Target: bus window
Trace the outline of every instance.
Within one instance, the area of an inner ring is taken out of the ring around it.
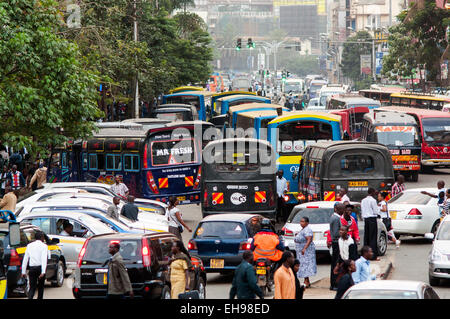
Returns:
[[[116,171],[121,170],[122,167],[121,162],[121,155],[119,154],[107,154],[106,157],[106,170],[112,171]]]
[[[68,167],[67,160],[67,154],[66,152],[62,152],[61,161],[62,168],[66,168]]]
[[[104,154],[89,154],[89,170],[104,170],[105,168],[105,159]]]
[[[407,146],[416,146],[420,145],[419,140],[418,133],[416,127],[412,126],[377,126],[375,129],[375,141],[384,145]]]
[[[152,164],[153,166],[172,165],[192,163],[196,161],[195,143],[193,139],[187,139],[183,140],[154,141],[151,144]]]
[[[88,163],[87,154],[83,153],[82,156],[82,169],[86,171],[87,169],[88,171]]]
[[[346,155],[341,158],[341,164],[340,168],[342,173],[345,175],[350,175],[356,173],[368,173],[374,170],[374,160],[372,156],[366,155]]]
[[[129,154],[124,154],[124,170],[127,171],[139,171],[140,167],[139,166],[139,155]]]
[[[233,153],[230,159],[231,154],[224,150],[218,153],[212,154],[215,160],[213,165],[215,170],[219,172],[225,172],[254,171],[258,170],[262,166],[267,164],[261,164],[259,152],[257,147],[251,147],[249,144],[245,145],[245,151],[242,146],[242,149],[236,148]],[[267,149],[267,156],[270,157],[270,151],[271,150]]]

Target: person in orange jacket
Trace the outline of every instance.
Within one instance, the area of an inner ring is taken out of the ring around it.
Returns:
[[[267,258],[273,262],[277,262],[281,259],[283,252],[285,248],[284,244],[277,234],[275,234],[271,228],[271,223],[269,219],[265,218],[261,221],[261,230],[253,236],[253,240],[251,245],[251,249],[254,253],[254,258],[255,262],[258,258]]]

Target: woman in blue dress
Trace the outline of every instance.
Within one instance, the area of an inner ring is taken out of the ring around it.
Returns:
[[[315,246],[313,240],[313,232],[309,225],[309,217],[302,217],[300,223],[302,229],[296,236],[294,240],[296,246],[296,250],[297,258],[300,262],[300,268],[297,274],[297,278],[304,278],[304,283],[306,288],[310,287],[309,277],[316,275],[317,271],[316,259]]]

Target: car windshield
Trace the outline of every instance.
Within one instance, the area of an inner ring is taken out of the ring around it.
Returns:
[[[299,224],[301,219],[308,216],[310,224],[328,224],[331,216],[335,210],[332,208],[306,208],[302,208],[294,209],[289,217],[288,222],[293,223]]]
[[[140,253],[141,249],[141,241],[135,239],[131,240],[109,239],[96,239],[94,240],[90,240],[87,245],[85,254],[83,258],[83,265],[89,265],[102,264],[112,256],[109,253],[109,246],[111,242],[119,242],[120,246],[120,253],[122,257],[125,261],[130,261],[134,263],[141,261],[141,257]]]
[[[427,118],[422,120],[423,132],[423,137],[428,144],[435,146],[450,146],[450,117],[445,117],[443,118]]]
[[[388,203],[391,204],[409,204],[422,205],[426,205],[431,199],[431,197],[427,195],[420,192],[403,192],[399,194],[398,194],[391,199],[390,199]]]
[[[246,237],[245,226],[241,223],[237,222],[219,221],[208,221],[200,224],[194,236],[195,238],[204,239],[210,238],[231,239],[241,239]]]
[[[413,291],[391,290],[381,290],[369,289],[367,290],[352,290],[346,295],[345,299],[418,299],[417,292]]]
[[[417,130],[415,126],[378,126],[375,128],[376,140],[377,142],[388,146],[420,146],[419,141],[418,134]]]
[[[446,221],[440,225],[436,238],[438,240],[450,240],[450,221]]]

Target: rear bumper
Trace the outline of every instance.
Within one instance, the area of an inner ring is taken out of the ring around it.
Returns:
[[[81,287],[73,287],[72,290],[73,295],[76,299],[91,298],[106,298],[107,294],[107,290],[106,286],[95,284],[89,285],[91,284],[82,284]],[[147,284],[137,284],[133,283],[133,292],[135,297],[146,298],[150,296],[152,292],[153,285]],[[149,287],[149,291],[145,291],[145,287]]]
[[[145,198],[152,200],[156,200],[164,203],[168,203],[169,199],[169,197],[173,196],[179,198],[184,197],[185,199],[183,200],[179,199],[179,204],[183,205],[184,204],[196,204],[201,202],[200,197],[200,190],[193,192],[182,193],[166,194],[158,194],[146,195]]]
[[[236,255],[200,255],[195,251],[189,251],[191,255],[197,257],[201,259],[206,272],[212,272],[231,271],[235,270],[237,267],[242,261],[242,257],[243,251],[241,251]],[[224,267],[222,268],[211,268],[210,263],[211,258],[212,259],[223,259],[224,261]]]
[[[450,167],[450,159],[428,159],[426,160],[422,160],[421,163],[423,166],[438,167]]]
[[[403,219],[399,220],[392,220],[392,225],[394,232],[395,233],[409,235],[423,235],[426,233],[431,231],[432,225],[428,227],[425,225],[423,220],[410,220]]]

